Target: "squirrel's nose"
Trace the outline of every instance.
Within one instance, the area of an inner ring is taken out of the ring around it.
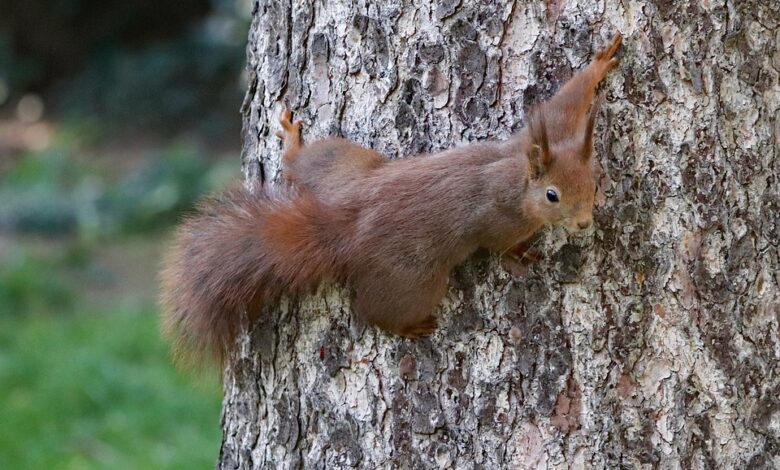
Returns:
[[[584,230],[591,226],[591,221],[587,220],[589,221],[584,221],[578,222],[578,224],[577,225],[580,230]]]

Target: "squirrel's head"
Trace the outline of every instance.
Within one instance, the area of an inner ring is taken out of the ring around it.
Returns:
[[[549,142],[542,108],[535,110],[531,115],[526,131],[524,152],[528,159],[530,172],[524,208],[527,214],[546,224],[564,225],[570,232],[578,232],[589,228],[593,221],[592,213],[596,188],[596,176],[592,159],[592,137],[594,120],[598,111],[597,106],[593,106],[584,129],[579,135],[574,135],[562,142]]]

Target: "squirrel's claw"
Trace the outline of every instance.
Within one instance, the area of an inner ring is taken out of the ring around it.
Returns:
[[[299,119],[291,122],[292,117],[292,113],[289,109],[285,107],[280,114],[278,120],[282,128],[283,129],[274,133],[279,138],[283,140],[287,138],[287,134],[298,135],[300,131],[302,124],[302,120]]]
[[[283,129],[288,132],[296,130],[299,130],[302,124],[302,120],[291,121],[292,115],[291,111],[286,107],[282,112],[279,117],[279,122]]]
[[[598,51],[595,56],[596,60],[606,60],[611,59],[615,52],[616,52],[622,41],[622,37],[619,33],[614,35],[610,43],[603,49]]]
[[[607,73],[619,63],[619,59],[613,57],[622,43],[622,37],[619,33],[614,35],[610,43],[603,49],[597,51],[590,66],[596,73],[599,80],[604,77]]]
[[[619,61],[613,57],[620,45],[622,41],[622,36],[618,33],[613,36],[613,37],[610,43],[603,49],[598,51],[595,55],[595,60],[600,61],[607,62],[608,65],[613,66]]]
[[[291,111],[287,108],[285,107],[280,114],[278,119],[280,123],[285,128],[285,124],[289,124],[291,119],[292,115]]]

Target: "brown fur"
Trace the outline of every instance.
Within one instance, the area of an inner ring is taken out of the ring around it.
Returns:
[[[291,186],[276,194],[230,190],[221,197],[204,200],[197,214],[183,221],[161,276],[166,329],[177,336],[179,348],[192,354],[209,349],[221,359],[226,355],[245,316],[253,322],[261,309],[284,294],[309,292],[324,280],[347,283],[354,289],[354,310],[359,317],[390,332],[411,338],[429,333],[437,326],[433,312],[446,293],[449,271],[479,247],[503,252],[527,239],[544,224],[562,224],[575,231],[591,225],[595,180],[591,163],[591,136],[596,109],[592,104],[597,84],[617,62],[613,57],[620,43],[619,34],[584,70],[576,74],[551,100],[535,108],[521,134],[507,141],[481,143],[440,153],[390,161],[375,152],[342,139],[325,139],[302,147],[300,143],[300,121],[291,122],[289,110],[280,116],[285,144],[282,169]],[[547,200],[545,193],[553,187],[561,199],[556,204]]]

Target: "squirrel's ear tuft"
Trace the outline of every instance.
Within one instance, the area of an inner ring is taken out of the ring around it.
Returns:
[[[581,152],[581,157],[583,162],[588,162],[592,156],[593,144],[593,135],[595,120],[599,113],[602,103],[602,96],[599,95],[591,106],[584,134],[583,145]]]
[[[540,177],[548,170],[552,160],[546,128],[546,120],[542,106],[538,107],[529,112],[527,128],[529,145],[526,151],[532,171],[532,178],[536,179]]]

